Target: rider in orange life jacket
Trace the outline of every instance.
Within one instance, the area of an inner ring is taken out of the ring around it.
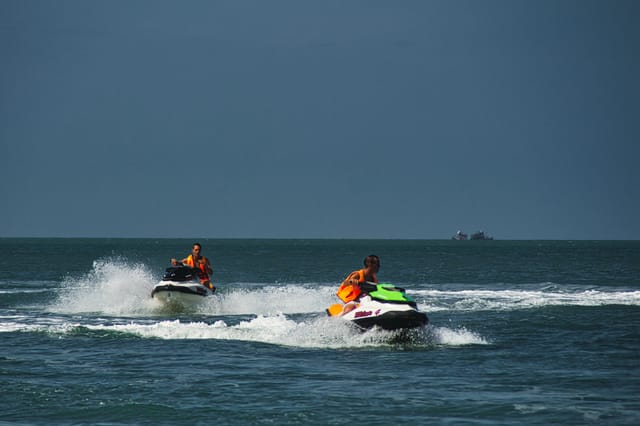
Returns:
[[[369,255],[364,260],[364,264],[365,268],[355,271],[348,275],[346,279],[342,283],[336,294],[345,304],[343,309],[343,313],[346,313],[357,307],[357,302],[362,292],[359,284],[365,282],[379,283],[376,275],[380,268],[380,261],[377,255]]]
[[[192,253],[188,256],[180,261],[173,258],[170,261],[173,266],[177,266],[181,265],[185,266],[189,266],[198,270],[201,284],[208,287],[215,292],[215,288],[211,282],[210,277],[213,272],[209,261],[206,257],[201,255],[201,244],[197,243],[194,243],[192,249]]]

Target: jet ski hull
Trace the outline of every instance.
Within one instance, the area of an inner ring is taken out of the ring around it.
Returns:
[[[393,303],[376,301],[366,296],[357,303],[357,307],[345,313],[342,313],[339,317],[352,323],[363,329],[368,329],[376,327],[386,330],[392,330],[409,329],[423,327],[428,324],[428,318],[426,314],[417,310],[415,307],[407,303]]]
[[[423,327],[428,324],[428,320],[427,315],[421,312],[411,310],[413,311],[391,311],[380,315],[354,319],[353,322],[359,327],[365,329],[369,329],[374,327],[378,327],[385,330],[390,330],[409,329]]]
[[[178,305],[186,308],[195,307],[203,302],[208,297],[214,294],[212,290],[198,283],[192,283],[172,282],[162,281],[155,286],[152,292],[151,297],[167,305]]]
[[[173,266],[166,269],[162,281],[155,285],[150,296],[155,299],[168,306],[183,308],[192,308],[203,302],[208,297],[214,294],[215,288],[210,288],[201,284],[198,275],[198,270],[187,266]]]

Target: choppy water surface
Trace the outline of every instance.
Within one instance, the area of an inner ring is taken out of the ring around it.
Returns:
[[[479,241],[203,240],[203,251],[212,260],[218,293],[194,312],[168,311],[149,298],[152,286],[159,281],[169,258],[189,253],[191,240],[33,239],[0,239],[0,389],[0,422],[62,424],[72,423],[147,424],[331,424],[400,422],[470,424],[637,424],[640,416],[640,242],[570,241]],[[337,301],[334,294],[339,281],[373,252],[383,259],[379,279],[403,286],[430,317],[430,326],[403,336],[377,330],[362,333],[324,314],[324,308]]]

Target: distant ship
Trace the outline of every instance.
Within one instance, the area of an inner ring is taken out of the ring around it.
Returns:
[[[486,234],[482,231],[475,232],[477,233],[472,234],[470,239],[473,240],[493,240],[493,237],[490,236]]]
[[[462,231],[458,230],[456,234],[451,238],[454,240],[466,240],[468,239],[468,235],[463,233]]]

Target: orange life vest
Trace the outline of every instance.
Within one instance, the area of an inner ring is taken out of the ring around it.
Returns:
[[[198,273],[200,280],[202,284],[208,283],[210,282],[210,278],[207,273],[206,270],[206,265],[203,263],[198,264],[196,267],[192,255],[188,255],[186,263],[190,267],[198,269]]]
[[[361,290],[359,285],[353,285],[346,282],[341,285],[336,294],[343,302],[347,303],[356,299],[360,296]],[[365,271],[366,270],[362,269],[354,272],[358,272],[358,283],[361,283],[365,281]]]

